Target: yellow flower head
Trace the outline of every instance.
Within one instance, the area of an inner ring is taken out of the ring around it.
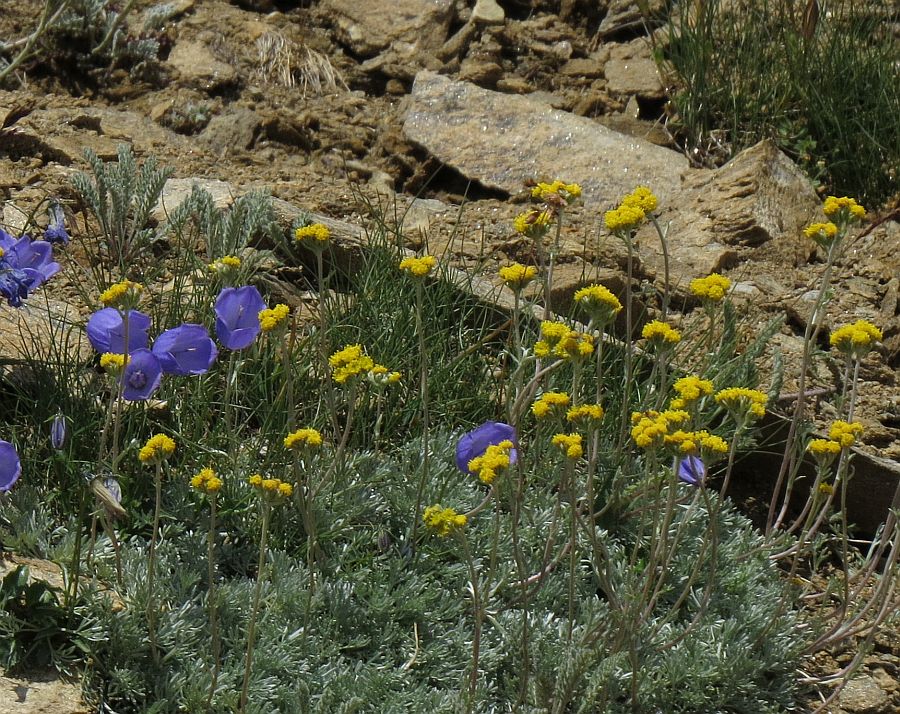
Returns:
[[[583,455],[582,436],[576,433],[569,434],[559,433],[552,437],[552,444],[560,449],[564,453],[566,457],[573,460],[578,459]]]
[[[679,397],[672,400],[671,404],[672,408],[679,409],[684,409],[690,406],[699,399],[712,394],[714,387],[713,383],[709,380],[702,379],[696,376],[689,376],[677,379],[673,386],[674,390],[678,393]]]
[[[636,412],[632,414],[632,428],[631,435],[637,446],[644,449],[652,449],[664,445],[666,441],[666,437],[676,432],[676,428],[688,422],[690,418],[689,412],[681,410],[666,410],[662,412],[651,410],[646,412]]]
[[[820,483],[818,490],[821,494],[828,496],[832,495],[836,492],[832,485],[825,483]]]
[[[537,275],[537,269],[532,266],[525,266],[517,262],[515,262],[508,266],[501,267],[498,272],[501,279],[509,288],[515,291],[521,290],[529,284]]]
[[[369,372],[375,365],[374,361],[366,355],[360,344],[346,346],[329,357],[329,364],[332,370],[332,379],[339,384],[344,384],[350,379]]]
[[[572,330],[562,322],[544,321],[541,325],[541,339],[535,345],[534,350],[537,357],[553,357],[561,359],[580,359],[588,357],[594,352],[593,337],[588,334]]]
[[[604,408],[599,404],[586,404],[571,407],[568,411],[566,417],[569,422],[583,425],[589,428],[595,428],[599,426],[604,416]]]
[[[655,320],[644,325],[641,336],[657,349],[673,346],[681,340],[680,332],[671,327],[665,323]]]
[[[262,332],[272,332],[280,329],[285,326],[290,312],[288,305],[279,303],[274,308],[261,310],[258,316]]]
[[[619,233],[624,233],[629,232],[637,228],[645,219],[645,213],[640,207],[633,205],[623,205],[617,208],[604,213],[604,220],[606,227],[610,232]]]
[[[367,374],[368,381],[375,387],[382,387],[399,382],[403,375],[397,371],[390,371],[384,366],[380,364],[374,364]]]
[[[297,450],[304,448],[315,449],[321,446],[323,442],[321,434],[318,430],[311,428],[301,428],[287,435],[284,439],[283,444],[286,449]]]
[[[259,474],[254,474],[248,478],[248,483],[257,493],[262,498],[272,505],[277,505],[284,502],[284,500],[292,495],[293,491],[293,485],[276,478],[264,478]]]
[[[656,210],[658,203],[658,199],[647,186],[637,186],[634,191],[622,200],[621,205],[631,207],[638,208],[646,214],[651,213]]]
[[[174,452],[176,448],[175,441],[165,434],[157,434],[149,438],[144,446],[140,449],[138,457],[141,463],[146,464],[158,464],[167,460]]]
[[[548,415],[557,408],[564,408],[568,406],[570,402],[569,394],[562,392],[545,392],[539,398],[535,400],[531,407],[532,414],[538,419],[542,419]]]
[[[855,444],[858,436],[862,434],[864,429],[861,423],[857,422],[848,422],[840,420],[836,420],[832,424],[829,430],[829,439],[835,441],[843,448],[849,448]]]
[[[128,360],[128,356],[123,354],[109,353],[103,353],[100,358],[100,367],[106,372],[115,376],[120,375]]]
[[[610,323],[621,310],[622,306],[617,297],[603,285],[592,284],[576,291],[574,295],[574,302],[580,306],[601,326]]]
[[[839,223],[847,223],[864,219],[866,215],[865,209],[860,205],[853,198],[828,196],[823,205],[823,211],[826,216]]]
[[[514,447],[513,442],[509,440],[504,440],[495,445],[489,445],[483,454],[470,460],[467,465],[468,471],[473,474],[477,475],[484,484],[491,485],[498,475],[510,467],[511,461],[511,452]]]
[[[823,248],[827,249],[838,237],[838,228],[833,222],[822,223],[821,222],[811,224],[805,228],[803,232],[805,236]]]
[[[306,226],[296,228],[294,232],[294,237],[297,242],[310,249],[316,251],[322,251],[326,246],[330,238],[330,231],[327,226],[321,223],[314,223]]]
[[[810,440],[807,450],[823,468],[831,464],[840,453],[842,449],[842,444],[835,440],[818,438]]]
[[[141,284],[125,279],[111,286],[100,294],[100,301],[107,307],[114,307],[125,310],[130,309],[136,306],[143,291],[143,287]]]
[[[429,275],[436,266],[436,259],[434,256],[426,255],[421,257],[409,257],[402,259],[399,265],[400,270],[406,272],[412,276],[418,278],[423,278]]]
[[[713,273],[706,277],[693,279],[690,283],[690,289],[693,295],[706,302],[713,303],[723,300],[731,286],[731,281],[727,278],[717,273]]]
[[[735,387],[721,390],[715,394],[715,400],[729,411],[738,422],[746,419],[755,420],[765,415],[765,409],[768,399],[766,394],[757,390]]]
[[[860,359],[872,349],[875,343],[883,339],[883,334],[876,326],[865,320],[859,320],[852,324],[843,326],[835,330],[830,337],[830,344],[839,351],[855,359]]]
[[[460,530],[466,526],[468,520],[466,516],[458,513],[452,508],[443,508],[438,504],[426,507],[423,516],[423,520],[426,526],[440,537],[446,537]]]
[[[550,183],[540,182],[532,188],[531,194],[532,198],[550,202],[554,202],[560,200],[569,205],[582,195],[581,185],[575,183],[567,184],[558,179]]]
[[[226,273],[230,271],[235,271],[241,267],[241,259],[232,255],[227,255],[208,264],[208,267],[211,272],[218,273]]]
[[[191,478],[190,483],[191,487],[200,492],[209,495],[217,494],[220,490],[223,484],[222,480],[218,477],[213,469],[209,468],[204,468]]]
[[[532,210],[516,216],[513,223],[515,231],[529,238],[540,238],[544,236],[549,228],[552,218],[550,212],[546,211]]]

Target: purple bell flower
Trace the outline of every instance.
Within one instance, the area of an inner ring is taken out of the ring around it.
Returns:
[[[96,351],[100,353],[106,353],[125,354],[124,322],[121,314],[116,308],[103,308],[92,315],[88,321],[86,329],[89,341]],[[150,316],[135,310],[129,310],[128,315],[128,354],[147,346],[149,341],[148,332],[151,322]]]
[[[58,202],[53,202],[49,210],[50,219],[48,227],[44,233],[44,239],[50,243],[60,243],[65,245],[69,242],[70,238],[65,227],[65,219],[63,210]]]
[[[16,482],[21,474],[21,463],[15,447],[9,442],[0,440],[0,493],[8,492]]]
[[[680,480],[694,486],[702,486],[706,475],[706,466],[700,458],[695,456],[686,456],[681,461],[678,470],[678,476]]]
[[[463,435],[458,442],[456,453],[456,464],[459,470],[469,474],[468,465],[471,460],[484,454],[489,446],[498,444],[508,439],[515,445],[517,441],[516,431],[512,426],[499,422],[487,422]],[[510,452],[510,463],[514,464],[517,460],[517,452],[514,447]]]
[[[67,440],[68,432],[68,428],[66,420],[62,413],[57,413],[52,422],[50,432],[51,447],[58,451],[63,449]]]
[[[27,236],[16,239],[0,229],[0,294],[14,307],[19,307],[30,292],[36,289],[60,270],[60,265],[52,260],[52,245],[45,241],[33,241]]]
[[[123,390],[122,395],[124,399],[131,401],[145,401],[159,388],[162,378],[162,368],[159,360],[149,349],[141,348],[131,353],[122,375]]]
[[[206,373],[217,358],[218,351],[206,328],[202,325],[187,323],[164,332],[154,342],[152,352],[158,359],[164,373],[176,375],[198,375]]]
[[[216,316],[215,330],[218,340],[227,350],[241,350],[250,346],[260,331],[259,312],[268,307],[255,286],[244,286],[237,288],[224,288],[217,298],[214,309]]]

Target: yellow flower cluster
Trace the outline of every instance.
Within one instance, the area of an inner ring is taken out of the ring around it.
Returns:
[[[552,444],[564,452],[565,456],[570,459],[578,459],[583,455],[582,436],[576,433],[571,434],[559,433],[552,437]]]
[[[806,227],[803,232],[806,237],[824,248],[828,248],[831,243],[838,237],[838,229],[836,225],[830,221],[826,223],[813,223]]]
[[[537,269],[532,266],[525,266],[517,262],[515,262],[508,266],[501,267],[498,272],[500,279],[511,289],[517,291],[522,289],[536,277],[537,273]]]
[[[148,464],[158,464],[168,459],[174,452],[176,448],[175,441],[165,434],[156,434],[150,438],[140,450],[138,456],[141,463]]]
[[[237,270],[241,265],[241,259],[232,255],[227,255],[210,263],[208,267],[210,271],[215,273],[226,272],[232,270]]]
[[[547,416],[556,408],[563,408],[568,406],[570,402],[570,398],[568,394],[563,392],[545,392],[539,398],[535,400],[531,407],[531,411],[537,419],[541,419]]]
[[[631,417],[632,425],[631,435],[638,447],[646,449],[655,448],[663,445],[671,427],[676,427],[689,421],[690,415],[684,410],[666,410],[662,412],[651,410],[646,412],[634,412]]]
[[[693,431],[685,431],[680,429],[670,434],[666,434],[663,438],[664,445],[671,447],[677,453],[681,455],[695,455],[700,454],[705,462],[711,456],[720,455],[728,452],[728,444],[720,437],[705,430]]]
[[[615,209],[605,212],[604,217],[604,221],[608,230],[612,232],[623,232],[633,230],[645,220],[645,212],[636,206],[622,205]]]
[[[293,492],[293,486],[289,483],[276,478],[263,479],[260,474],[254,474],[248,478],[249,485],[259,492],[263,496],[275,502],[278,502],[291,496]]]
[[[831,439],[813,439],[809,442],[807,449],[821,466],[827,466],[840,454],[842,447],[839,442]]]
[[[443,508],[438,504],[426,508],[423,515],[423,520],[427,527],[436,533],[439,537],[446,537],[465,527],[468,520],[466,516],[458,513],[452,508]]]
[[[681,339],[681,335],[679,331],[660,321],[655,320],[644,325],[641,336],[654,346],[658,348],[671,346],[678,343]]]
[[[285,437],[283,443],[284,447],[288,449],[297,450],[306,447],[312,449],[320,447],[323,442],[321,434],[318,430],[311,428],[302,428],[292,432]]]
[[[824,202],[823,207],[823,212],[830,218],[836,217],[840,220],[862,220],[866,214],[865,208],[858,204],[855,199],[847,197],[842,197],[828,196]]]
[[[107,289],[101,293],[100,298],[101,303],[108,307],[126,308],[135,306],[144,287],[140,284],[126,279],[112,285]]]
[[[881,330],[871,323],[865,320],[859,320],[854,323],[840,327],[833,332],[830,337],[830,344],[841,352],[854,358],[859,359],[871,350],[875,342],[881,341],[883,337]]]
[[[566,417],[568,421],[593,427],[599,426],[605,413],[603,407],[599,404],[586,404],[571,407],[568,411]]]
[[[418,278],[423,278],[430,274],[436,265],[436,260],[434,256],[426,255],[421,257],[409,257],[402,259],[399,265],[400,270],[408,273],[412,276]]]
[[[555,199],[557,197],[569,204],[581,196],[582,192],[581,186],[576,183],[567,184],[556,178],[551,184],[540,182],[532,188],[531,194],[532,198],[546,201]]]
[[[271,332],[279,329],[285,324],[290,312],[287,305],[279,303],[274,308],[261,310],[258,316],[260,323],[261,330],[264,332]]]
[[[621,205],[635,207],[646,213],[651,213],[656,210],[658,203],[658,199],[647,186],[638,186],[628,195],[622,200]]]
[[[331,235],[328,227],[321,223],[315,223],[305,226],[296,228],[294,232],[294,239],[314,249],[324,247]]]
[[[855,444],[858,436],[862,434],[864,429],[861,423],[857,422],[848,422],[841,420],[835,420],[832,424],[829,430],[829,438],[837,443],[843,448],[849,448]]]
[[[366,355],[360,344],[354,344],[337,351],[329,357],[329,364],[332,370],[332,379],[339,384],[343,384],[352,378],[370,371],[375,365],[374,361]]]
[[[611,322],[622,309],[622,305],[616,296],[603,285],[592,284],[576,291],[574,295],[574,301],[584,309],[601,325]]]
[[[696,376],[686,376],[675,381],[673,387],[679,396],[671,400],[670,405],[672,409],[685,409],[690,407],[694,402],[703,397],[712,394],[714,387],[712,381],[703,379]]]
[[[375,387],[380,387],[399,382],[402,377],[401,373],[397,371],[390,371],[384,366],[380,364],[376,364],[368,371],[368,379]]]
[[[572,330],[565,324],[560,322],[544,321],[541,325],[541,340],[535,343],[534,351],[536,356],[542,358],[551,356],[562,359],[589,357],[593,352],[593,336]]]
[[[707,302],[720,302],[724,298],[731,286],[731,282],[728,278],[717,273],[713,273],[706,277],[693,279],[690,283],[690,289],[693,295]]]
[[[513,224],[516,232],[531,238],[540,238],[545,234],[549,227],[552,217],[549,211],[544,211],[532,210],[515,217]]]
[[[765,415],[765,409],[768,399],[765,393],[751,389],[735,387],[723,389],[716,393],[715,401],[725,407],[739,421],[745,418],[758,419]]]
[[[219,492],[223,484],[222,480],[218,477],[213,469],[209,468],[204,468],[190,479],[190,484],[192,488],[208,495],[213,495]]]
[[[511,459],[510,453],[514,446],[511,440],[505,440],[495,445],[489,445],[483,454],[470,460],[467,465],[468,471],[473,474],[477,475],[484,484],[491,485],[499,473],[510,467]]]
[[[111,374],[117,375],[121,373],[128,361],[128,356],[126,355],[114,353],[103,353],[100,358],[100,367],[107,372]]]

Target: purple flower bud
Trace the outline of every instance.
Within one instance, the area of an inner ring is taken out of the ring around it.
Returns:
[[[16,482],[21,474],[21,463],[15,447],[9,442],[0,440],[0,493],[8,492]]]
[[[64,213],[61,206],[58,202],[53,202],[49,210],[50,221],[48,227],[44,233],[44,239],[50,243],[60,242],[58,243],[67,244],[70,238],[66,230]]]
[[[517,437],[514,427],[500,422],[487,422],[462,436],[458,442],[456,453],[456,464],[459,470],[469,474],[468,465],[471,460],[483,455],[489,446],[508,440],[517,445]],[[515,448],[510,451],[510,464],[516,463],[517,457],[517,452]]]
[[[125,326],[122,315],[116,308],[103,308],[92,315],[87,324],[86,330],[92,346],[100,353],[125,354]],[[148,332],[151,322],[150,316],[135,310],[129,310],[128,315],[128,353],[147,347],[149,341]]]
[[[152,352],[158,358],[164,373],[178,375],[199,375],[208,371],[216,359],[218,351],[206,328],[201,325],[187,323],[164,332],[153,343]]]
[[[158,359],[149,349],[141,348],[131,353],[122,375],[123,390],[122,395],[124,399],[131,401],[143,401],[148,399],[160,386],[162,375],[162,368]]]
[[[52,447],[57,451],[62,450],[66,442],[68,434],[68,426],[65,418],[61,413],[57,413],[51,425],[50,436]]]
[[[256,287],[244,286],[237,288],[226,288],[221,291],[215,304],[216,323],[215,327],[218,340],[227,350],[241,350],[250,346],[260,331],[259,312],[267,307]]]
[[[694,486],[702,486],[706,475],[706,468],[704,463],[699,457],[693,456],[687,456],[681,460],[678,470],[678,475],[680,480]]]

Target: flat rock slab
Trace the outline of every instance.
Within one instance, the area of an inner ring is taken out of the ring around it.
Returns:
[[[445,42],[453,16],[454,3],[450,0],[359,0],[321,0],[319,7],[333,17],[338,30],[340,39],[356,53],[365,56],[371,56],[387,48],[396,42],[410,43],[419,51],[436,51]]]
[[[611,130],[589,119],[558,110],[531,98],[489,91],[468,83],[454,81],[429,71],[423,71],[416,76],[403,127],[405,135],[443,162],[486,187],[514,194],[520,192],[528,179],[560,179],[581,184],[585,205],[596,208],[611,208],[637,185],[649,185],[664,203],[678,190],[681,176],[688,168],[688,160],[681,154]]]
[[[29,677],[0,677],[0,710],[5,714],[87,714],[90,710],[82,701],[80,688],[77,684],[63,681],[55,673],[49,673]]]
[[[91,349],[80,328],[82,320],[78,310],[71,304],[45,296],[44,291],[53,288],[52,282],[43,286],[18,308],[11,307],[4,301],[0,303],[0,358],[17,362],[26,362],[33,360],[37,362],[52,361],[66,355],[75,362],[90,358]]]

